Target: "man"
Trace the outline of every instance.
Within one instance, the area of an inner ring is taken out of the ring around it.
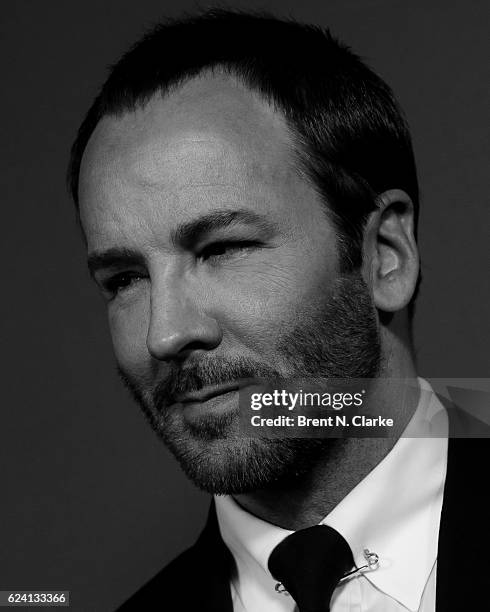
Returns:
[[[483,504],[474,469],[483,451],[479,441],[448,440],[448,432],[465,431],[467,421],[446,411],[425,381],[417,379],[411,340],[411,316],[420,273],[416,231],[419,204],[416,172],[408,130],[389,88],[348,49],[319,28],[248,14],[212,11],[201,16],[159,25],[117,63],[82,125],[72,151],[70,182],[86,241],[90,272],[106,299],[118,370],[155,429],[196,485],[215,495],[208,523],[197,544],[168,566],[121,609],[240,611],[343,610],[448,610],[482,601],[476,568],[484,561],[470,527],[483,521]],[[363,410],[369,415],[389,414],[395,423],[389,437],[338,436],[333,438],[245,435],[237,395],[252,379],[370,380]],[[439,437],[429,438],[432,417],[438,421]]]

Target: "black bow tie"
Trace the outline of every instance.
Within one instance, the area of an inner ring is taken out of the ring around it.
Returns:
[[[354,560],[349,546],[345,539],[334,529],[325,525],[319,525],[297,531],[287,537],[274,548],[268,560],[268,567],[273,577],[283,585],[297,603],[300,612],[329,612],[331,596],[341,578],[353,568]]]

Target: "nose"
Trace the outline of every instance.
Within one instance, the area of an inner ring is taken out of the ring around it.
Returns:
[[[147,348],[153,358],[164,361],[183,359],[191,353],[200,350],[211,350],[217,347],[222,339],[222,333],[217,321],[206,313],[204,305],[200,304],[176,285],[168,286],[157,288],[152,292],[151,300],[149,327],[147,337]]]

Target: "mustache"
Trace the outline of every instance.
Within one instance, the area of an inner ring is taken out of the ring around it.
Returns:
[[[214,386],[251,379],[280,379],[280,372],[264,364],[242,357],[231,360],[221,357],[216,357],[182,368],[177,365],[172,364],[164,380],[157,384],[152,393],[153,404],[156,410],[161,413],[171,405],[177,402],[177,398],[184,394],[197,391],[207,386]]]

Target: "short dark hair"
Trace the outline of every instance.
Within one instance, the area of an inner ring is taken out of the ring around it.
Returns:
[[[369,68],[346,46],[335,39],[327,29],[276,18],[268,14],[214,9],[201,14],[159,24],[134,45],[112,68],[107,79],[84,119],[72,148],[68,174],[69,187],[77,208],[80,164],[86,146],[97,124],[104,116],[122,114],[143,105],[157,92],[165,93],[206,71],[218,69],[239,78],[246,86],[260,94],[283,114],[295,139],[297,158],[300,168],[328,205],[327,210],[338,232],[341,264],[344,272],[361,266],[363,230],[369,213],[376,208],[378,195],[390,188],[403,189],[413,199],[416,228],[419,204],[417,175],[408,126],[389,86]]]

